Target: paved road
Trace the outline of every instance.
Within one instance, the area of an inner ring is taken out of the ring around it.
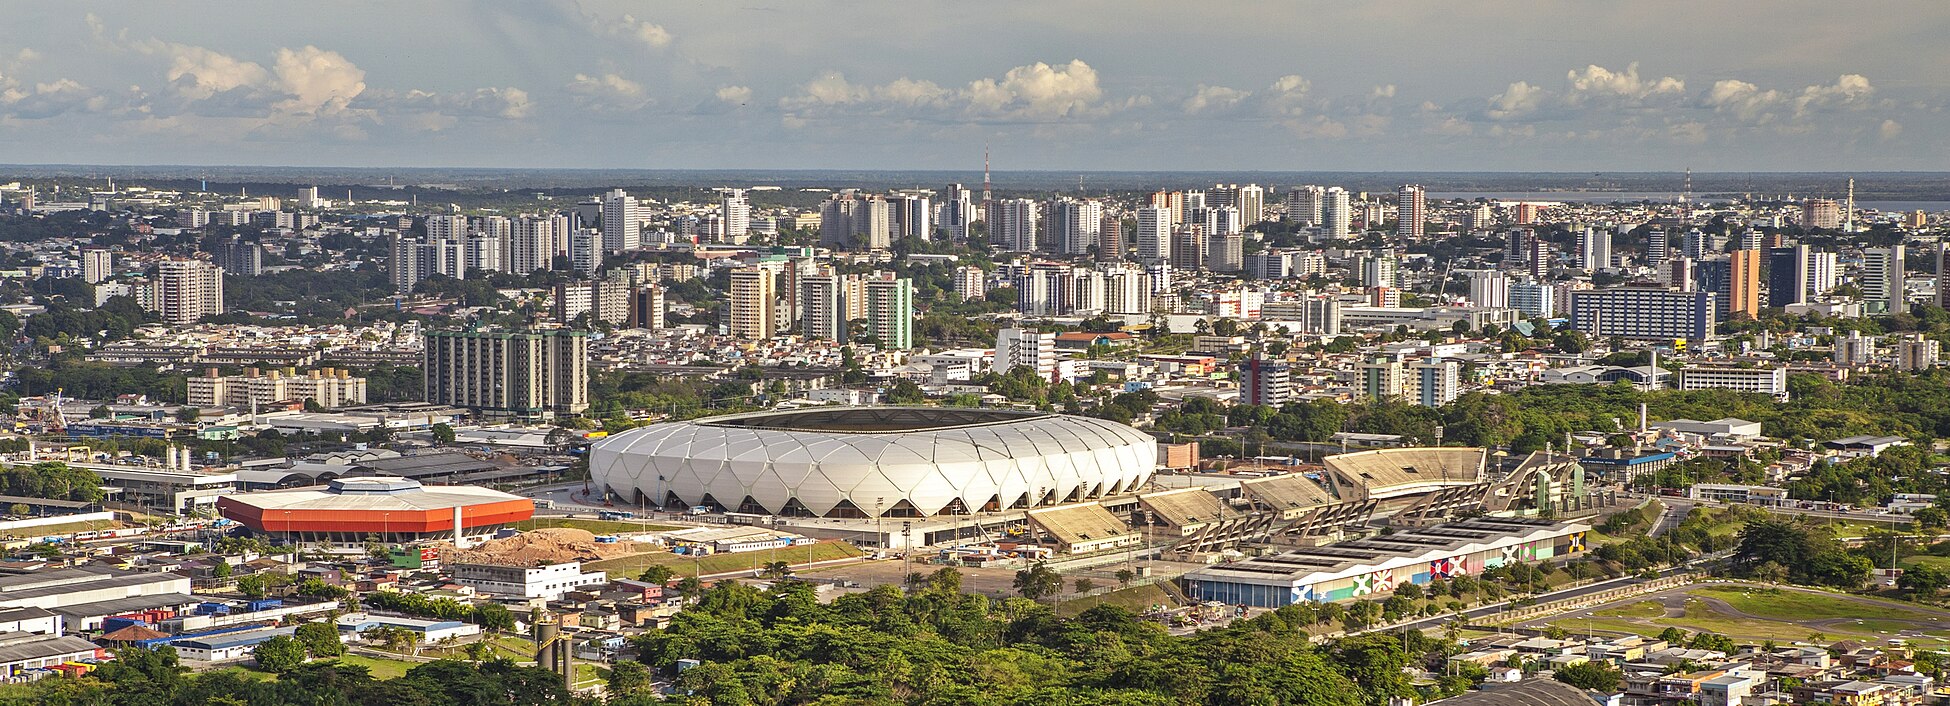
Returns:
[[[1647,582],[1651,580],[1632,575],[1536,595],[1533,603],[1543,603],[1572,599]],[[1424,630],[1442,627],[1455,619],[1453,614],[1425,618],[1411,622],[1370,628],[1355,634],[1371,632],[1392,632],[1406,630]],[[1512,607],[1514,601],[1507,600],[1463,611],[1463,616],[1472,620],[1497,615]],[[1702,564],[1718,558],[1701,558],[1677,567],[1671,567],[1658,572],[1657,577],[1662,578],[1695,570]]]

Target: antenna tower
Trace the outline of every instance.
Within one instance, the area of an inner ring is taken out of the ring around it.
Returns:
[[[982,195],[982,201],[985,213],[990,205],[991,197],[990,155],[988,146],[985,144],[984,155],[984,171]]]

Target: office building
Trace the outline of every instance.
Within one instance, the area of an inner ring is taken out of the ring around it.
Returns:
[[[99,284],[107,280],[113,273],[113,256],[110,250],[103,248],[89,248],[82,251],[81,264],[82,280],[89,284]]]
[[[868,280],[865,285],[866,291],[869,329],[878,340],[880,348],[886,350],[905,350],[913,348],[913,333],[912,328],[914,317],[912,281],[908,279],[887,277]]]
[[[1432,359],[1415,364],[1411,369],[1411,375],[1414,382],[1414,394],[1412,400],[1417,405],[1428,407],[1439,407],[1454,401],[1460,393],[1460,365],[1454,360]]]
[[[1807,271],[1809,250],[1808,246],[1770,248],[1768,252],[1768,306],[1776,309],[1809,300],[1807,285],[1810,276]]]
[[[1876,314],[1908,312],[1905,284],[1904,264],[1905,246],[1899,244],[1881,248],[1864,248],[1863,253],[1863,268],[1859,286],[1862,292],[1865,313]]]
[[[1291,254],[1285,251],[1268,249],[1245,256],[1245,271],[1255,279],[1268,280],[1285,279],[1291,275]]]
[[[1661,229],[1654,229],[1647,232],[1645,239],[1645,255],[1646,265],[1656,266],[1665,261],[1669,254],[1668,233]]]
[[[224,300],[223,269],[203,260],[170,259],[159,262],[156,278],[151,284],[152,294],[145,300],[149,309],[158,313],[166,323],[181,325],[192,324],[205,317],[224,313],[225,307]]]
[[[1005,374],[1018,367],[1031,368],[1039,379],[1049,380],[1054,376],[1056,367],[1055,334],[1023,329],[1010,328],[999,331],[991,370],[999,374]]]
[[[1173,233],[1170,250],[1171,254],[1170,264],[1177,269],[1192,271],[1200,270],[1205,264],[1206,250],[1209,243],[1206,237],[1202,226],[1188,225],[1185,229]]]
[[[916,241],[931,241],[934,235],[933,208],[927,193],[906,193],[899,196],[892,204],[899,222],[899,231],[903,237]]]
[[[997,250],[1008,252],[1030,252],[1036,250],[1037,234],[1037,203],[1029,199],[1000,199],[990,203],[985,219],[989,243]]]
[[[1711,389],[1726,389],[1744,392],[1766,394],[1784,402],[1788,399],[1787,372],[1785,367],[1761,368],[1744,368],[1727,366],[1693,365],[1682,369],[1679,374],[1679,389],[1683,391]]]
[[[1148,206],[1138,209],[1134,236],[1138,260],[1146,264],[1170,261],[1172,254],[1172,226],[1170,209],[1157,206]]]
[[[617,189],[604,194],[600,201],[601,227],[604,251],[610,254],[640,249],[642,213],[638,201],[623,190]]]
[[[980,218],[974,207],[970,190],[957,182],[946,186],[942,195],[940,225],[944,232],[951,238],[959,240],[968,238],[970,224]]]
[[[1726,307],[1729,318],[1743,314],[1750,318],[1758,318],[1761,310],[1760,287],[1761,252],[1756,249],[1742,249],[1732,251],[1729,256],[1729,283]]]
[[[582,413],[588,406],[588,333],[565,329],[505,331],[477,330],[430,331],[426,334],[423,361],[427,402],[485,411],[526,416],[569,415]]]
[[[1263,354],[1254,354],[1240,366],[1240,401],[1244,404],[1279,407],[1293,398],[1290,367],[1283,363],[1266,359]]]
[[[1716,323],[1717,295],[1712,292],[1680,292],[1667,289],[1637,288],[1614,288],[1601,290],[1571,291],[1569,301],[1572,327],[1591,336],[1662,340],[1704,341],[1713,334]]]
[[[774,275],[769,269],[749,267],[731,271],[728,334],[734,338],[745,340],[768,340],[776,335]]]
[[[1418,185],[1404,185],[1398,189],[1397,196],[1398,209],[1397,237],[1419,239],[1423,237],[1425,224],[1427,218],[1425,190]]]
[[[1695,291],[1698,287],[1699,276],[1697,262],[1692,258],[1684,256],[1668,260],[1661,264],[1660,269],[1664,271],[1664,281],[1667,286],[1685,292]]]

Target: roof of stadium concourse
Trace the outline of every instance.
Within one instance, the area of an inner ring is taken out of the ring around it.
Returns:
[[[1034,510],[1027,512],[1029,520],[1049,533],[1066,546],[1117,536],[1134,534],[1128,525],[1097,503],[1085,503]]]
[[[1016,421],[1051,416],[1041,412],[996,409],[891,406],[887,407],[839,407],[732,415],[696,420],[701,425],[838,433],[870,433],[935,430]]]
[[[1330,470],[1339,473],[1352,483],[1374,488],[1385,488],[1433,483],[1465,484],[1482,481],[1487,454],[1486,449],[1475,447],[1413,447],[1409,448],[1364,451],[1327,456],[1322,460]]]
[[[1447,699],[1430,702],[1430,705],[1461,706],[1591,706],[1597,702],[1585,690],[1551,679],[1527,679],[1516,683],[1500,685],[1489,685],[1482,689]]]
[[[230,500],[267,510],[342,510],[375,512],[449,510],[453,508],[524,499],[518,496],[487,488],[468,486],[422,486],[409,479],[385,477],[337,478],[330,485],[266,491],[230,496]]]
[[[1300,474],[1285,474],[1263,478],[1245,480],[1240,483],[1241,490],[1257,501],[1278,510],[1305,509],[1332,504],[1338,501],[1330,492],[1312,480]]]
[[[371,471],[377,474],[419,479],[503,469],[504,464],[482,460],[457,452],[437,452],[425,454],[375,459],[360,462],[354,467]]]
[[[1239,516],[1239,512],[1228,506],[1214,494],[1202,488],[1187,488],[1139,495],[1138,499],[1145,506],[1149,508],[1173,527],[1183,527],[1216,521]]]
[[[1429,527],[1401,530],[1392,534],[1345,541],[1319,546],[1290,548],[1279,554],[1251,558],[1233,563],[1199,569],[1196,573],[1211,576],[1237,575],[1280,576],[1297,578],[1316,573],[1335,573],[1377,564],[1391,559],[1432,554],[1453,554],[1475,545],[1484,545],[1510,538],[1575,531],[1588,528],[1580,523],[1524,518],[1479,517]]]

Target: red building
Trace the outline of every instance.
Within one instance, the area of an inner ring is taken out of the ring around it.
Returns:
[[[469,486],[424,486],[410,478],[382,477],[335,478],[323,486],[267,491],[220,497],[216,506],[223,516],[244,525],[254,533],[289,542],[311,544],[323,543],[361,548],[374,539],[387,544],[406,544],[423,541],[488,538],[499,530],[533,517],[533,500],[491,489]]]

